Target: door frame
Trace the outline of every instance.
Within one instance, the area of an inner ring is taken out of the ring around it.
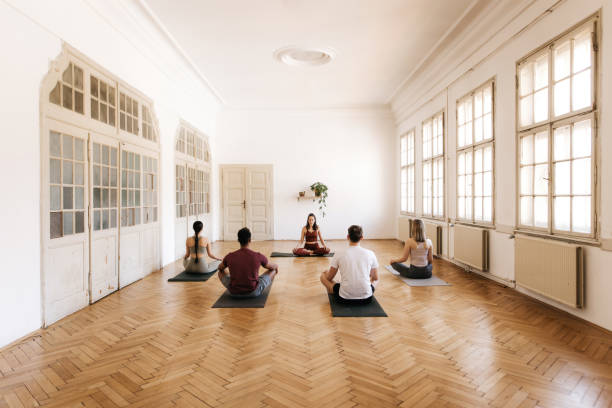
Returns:
[[[220,188],[219,201],[220,205],[219,218],[220,222],[219,226],[220,238],[222,241],[226,241],[224,234],[224,195],[223,174],[225,169],[238,168],[245,168],[245,173],[249,168],[253,169],[268,170],[270,177],[270,200],[269,204],[270,214],[270,236],[271,240],[275,240],[274,225],[274,184],[273,180],[274,176],[274,166],[271,164],[219,164],[219,184]],[[232,240],[236,238],[233,236]]]

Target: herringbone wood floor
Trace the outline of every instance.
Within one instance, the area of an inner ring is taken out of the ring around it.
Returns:
[[[612,335],[473,274],[468,274],[444,261],[435,262],[435,273],[454,285],[450,287],[409,287],[383,269],[376,297],[390,316],[386,318],[332,318],[326,295],[317,277],[329,265],[329,259],[274,258],[281,268],[264,309],[210,309],[224,289],[216,278],[204,283],[169,283],[165,280],[180,271],[178,262],[21,341],[0,351],[0,407],[46,406],[51,407],[255,407],[450,406],[541,407],[612,406]],[[402,249],[398,241],[366,241],[363,245],[375,251],[382,266]],[[293,242],[255,242],[252,247],[268,255],[272,250],[289,250]],[[223,254],[238,247],[235,243],[215,243],[216,253]],[[333,248],[343,247],[345,242],[331,242]]]

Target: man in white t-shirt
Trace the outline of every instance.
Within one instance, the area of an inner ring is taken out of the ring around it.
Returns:
[[[360,242],[363,237],[363,232],[361,227],[353,224],[348,230],[349,247],[344,251],[338,254],[332,259],[329,271],[324,271],[321,275],[320,280],[327,289],[329,294],[333,294],[337,301],[342,303],[359,304],[371,303],[373,297],[373,293],[378,282],[378,263],[375,254],[370,250],[361,247]],[[341,278],[340,283],[334,283],[333,279],[339,270]]]

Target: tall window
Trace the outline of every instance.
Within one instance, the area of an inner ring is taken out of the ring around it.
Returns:
[[[457,103],[457,218],[461,220],[476,223],[493,223],[493,182],[494,178],[493,165],[493,155],[494,151],[493,142],[493,82],[489,81],[469,94],[460,99]]]
[[[122,205],[121,216],[121,226],[131,226],[141,224],[141,155],[130,152],[122,151],[122,182],[121,201]]]
[[[54,132],[50,132],[50,174],[50,239],[57,238],[69,235],[83,233],[85,229],[85,207],[86,153],[86,142],[81,139],[68,135]]]
[[[592,19],[580,27],[545,45],[542,50],[520,62],[517,67],[519,82],[519,172],[519,225],[524,228],[537,230],[550,234],[573,235],[595,237],[594,161],[595,131],[594,115],[595,111],[595,45],[596,19]]]
[[[443,111],[422,122],[423,158],[423,215],[436,218],[442,218],[444,215],[444,119]]]
[[[415,182],[414,165],[415,161],[414,134],[414,128],[400,138],[400,150],[401,192],[401,199],[400,208],[402,213],[415,214]]]
[[[83,69],[75,64],[70,63],[64,71],[61,78],[57,83],[53,90],[50,92],[49,99],[50,102],[81,114],[84,114],[84,97],[83,80],[84,78]]]
[[[143,156],[143,177],[144,181],[143,192],[143,223],[149,223],[156,222],[158,217],[158,208],[157,185],[158,181],[157,170],[158,167],[156,158],[145,156]]]
[[[90,77],[91,117],[102,122],[110,125],[114,127],[116,119],[116,91],[114,87],[99,79],[92,75]]]
[[[186,216],[186,207],[187,203],[185,186],[186,184],[185,179],[186,173],[185,175],[186,169],[184,165],[175,165],[176,189],[176,218],[181,218]]]

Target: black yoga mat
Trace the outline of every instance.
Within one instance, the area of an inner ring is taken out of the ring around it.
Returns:
[[[386,313],[378,302],[374,296],[371,303],[363,305],[355,305],[340,303],[336,301],[334,295],[328,294],[329,301],[331,308],[333,317],[387,317]]]
[[[246,298],[234,297],[231,296],[228,290],[225,291],[212,307],[213,308],[264,308],[266,302],[272,286],[271,284],[265,288],[261,295],[257,297]]]
[[[270,256],[271,257],[333,257],[335,253],[330,253],[322,255],[307,255],[299,256],[292,253],[272,252]]]
[[[216,274],[216,271],[209,273],[189,273],[184,271],[172,278],[168,279],[168,282],[200,282],[207,281],[211,277]]]

